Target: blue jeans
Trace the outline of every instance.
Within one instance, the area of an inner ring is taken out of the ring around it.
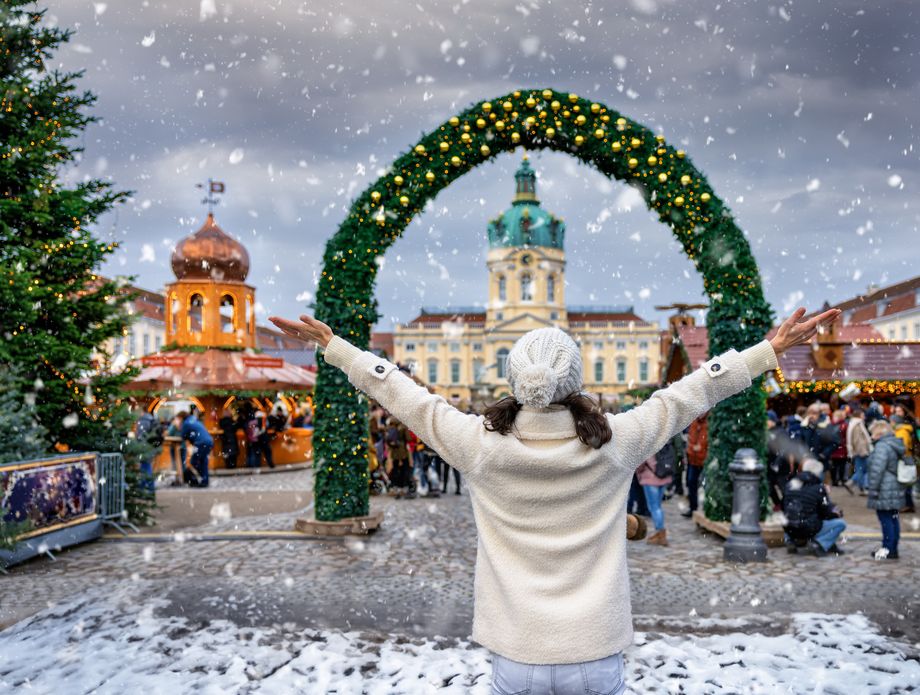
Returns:
[[[191,465],[199,475],[200,479],[195,486],[200,487],[207,487],[209,483],[209,474],[208,461],[209,455],[213,447],[212,445],[198,445],[190,461]]]
[[[853,457],[854,465],[854,472],[851,481],[855,483],[861,490],[865,490],[867,486],[868,466],[867,467],[868,457],[860,456]]]
[[[837,539],[846,528],[846,522],[842,519],[834,518],[836,519],[827,519],[822,522],[822,526],[819,532],[815,534],[814,539],[826,552],[835,544]]]
[[[155,492],[154,476],[152,462],[151,460],[140,460],[140,471],[141,477],[139,487],[144,490],[151,492]]]
[[[877,510],[877,516],[881,525],[883,538],[882,543],[883,547],[888,549],[889,555],[898,553],[898,544],[900,535],[899,510]]]
[[[620,695],[625,692],[623,653],[597,660],[579,663],[555,665],[541,665],[527,664],[511,660],[492,653],[492,695],[566,695],[599,694]]]
[[[656,530],[656,532],[665,528],[664,513],[661,505],[664,492],[666,486],[642,485],[648,508]]]
[[[687,470],[687,493],[690,511],[692,512],[698,510],[698,492],[703,470],[703,466],[698,466],[688,465]]]

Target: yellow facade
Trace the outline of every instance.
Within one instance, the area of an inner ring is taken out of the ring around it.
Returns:
[[[581,345],[586,391],[608,403],[617,401],[625,391],[635,387],[657,384],[659,378],[660,332],[657,323],[644,321],[633,314],[631,308],[595,307],[567,307],[565,300],[565,256],[560,235],[556,245],[491,246],[487,254],[489,300],[485,308],[464,308],[424,309],[415,321],[394,327],[394,360],[409,365],[417,377],[454,403],[480,405],[508,394],[509,390],[505,375],[505,359],[516,340],[528,331],[545,326],[556,326],[568,332]],[[518,181],[518,200],[536,201],[532,175],[530,180]],[[511,219],[528,219],[526,212]],[[490,229],[490,241],[496,236]]]

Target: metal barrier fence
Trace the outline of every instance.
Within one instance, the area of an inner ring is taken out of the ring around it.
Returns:
[[[139,528],[126,520],[125,509],[125,459],[121,453],[102,453],[97,455],[98,490],[100,505],[100,516],[104,524],[111,525],[124,535],[128,532],[122,526],[126,526],[139,533]]]

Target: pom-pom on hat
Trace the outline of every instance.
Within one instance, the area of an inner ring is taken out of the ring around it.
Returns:
[[[522,405],[545,409],[550,403],[560,401],[582,387],[582,362],[579,348],[569,335],[556,327],[545,327],[528,332],[515,343],[508,357],[508,380],[515,398]]]

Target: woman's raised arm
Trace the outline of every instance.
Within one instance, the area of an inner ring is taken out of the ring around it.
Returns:
[[[363,351],[335,335],[329,326],[308,315],[302,315],[299,322],[277,317],[270,317],[270,321],[288,335],[316,343],[325,350],[324,358],[326,362],[343,370],[348,376],[351,383],[381,404],[451,465],[464,474],[469,474],[473,461],[473,453],[479,449],[471,444],[485,433],[480,417],[462,413],[448,403],[440,396],[433,394],[399,371],[395,365],[369,352]]]

